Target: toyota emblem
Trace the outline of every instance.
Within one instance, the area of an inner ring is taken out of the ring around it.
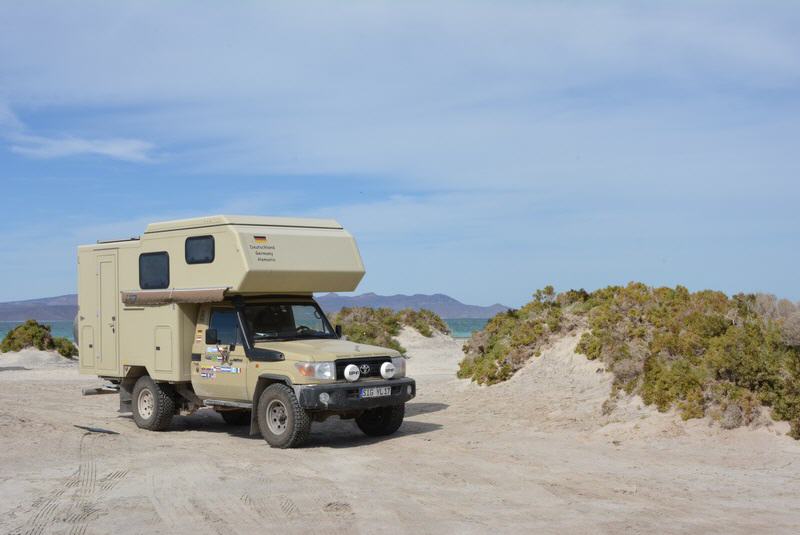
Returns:
[[[359,366],[360,371],[362,375],[368,375],[370,371],[370,366],[367,364],[363,364]]]

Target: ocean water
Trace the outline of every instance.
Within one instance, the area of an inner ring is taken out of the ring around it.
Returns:
[[[487,323],[488,319],[461,318],[457,319],[446,319],[445,321],[451,330],[453,337],[458,338],[466,338],[470,337],[473,331],[481,330]],[[43,324],[50,325],[53,336],[60,337],[65,337],[72,340],[73,336],[71,321],[42,321]],[[0,321],[0,340],[5,337],[6,333],[11,329],[24,322],[16,322]]]
[[[469,338],[473,332],[483,329],[489,319],[461,318],[457,319],[448,319],[444,320],[449,327],[454,338]]]
[[[63,337],[73,340],[73,321],[42,321],[38,323],[51,326],[51,332],[54,337]],[[4,338],[8,331],[25,322],[0,321],[0,341]]]

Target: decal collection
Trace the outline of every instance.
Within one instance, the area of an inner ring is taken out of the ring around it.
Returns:
[[[218,373],[226,373],[237,374],[241,373],[242,369],[238,367],[226,366],[204,366],[200,368],[200,372],[199,374],[201,378],[210,379],[215,379]]]
[[[220,348],[217,346],[207,346],[206,351],[206,359],[213,360],[221,362],[227,360],[229,354],[229,350]]]
[[[205,359],[212,361],[216,361],[219,365],[200,366],[199,371],[200,378],[212,380],[216,379],[217,374],[241,374],[242,368],[232,366],[223,363],[228,360],[229,352],[227,348],[221,348],[215,345],[210,345],[206,347]]]

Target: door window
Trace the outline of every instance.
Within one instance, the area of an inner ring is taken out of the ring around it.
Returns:
[[[238,323],[235,310],[227,309],[212,309],[209,328],[217,329],[217,335],[221,345],[231,345],[237,343],[238,331]]]

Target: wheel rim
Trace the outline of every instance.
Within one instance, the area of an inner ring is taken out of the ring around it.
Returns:
[[[137,404],[139,415],[145,419],[149,419],[152,415],[154,411],[154,397],[152,393],[149,389],[143,389],[139,394]]]
[[[276,435],[282,435],[285,431],[286,433],[288,416],[285,405],[279,400],[272,400],[267,407],[267,424],[270,432]]]

